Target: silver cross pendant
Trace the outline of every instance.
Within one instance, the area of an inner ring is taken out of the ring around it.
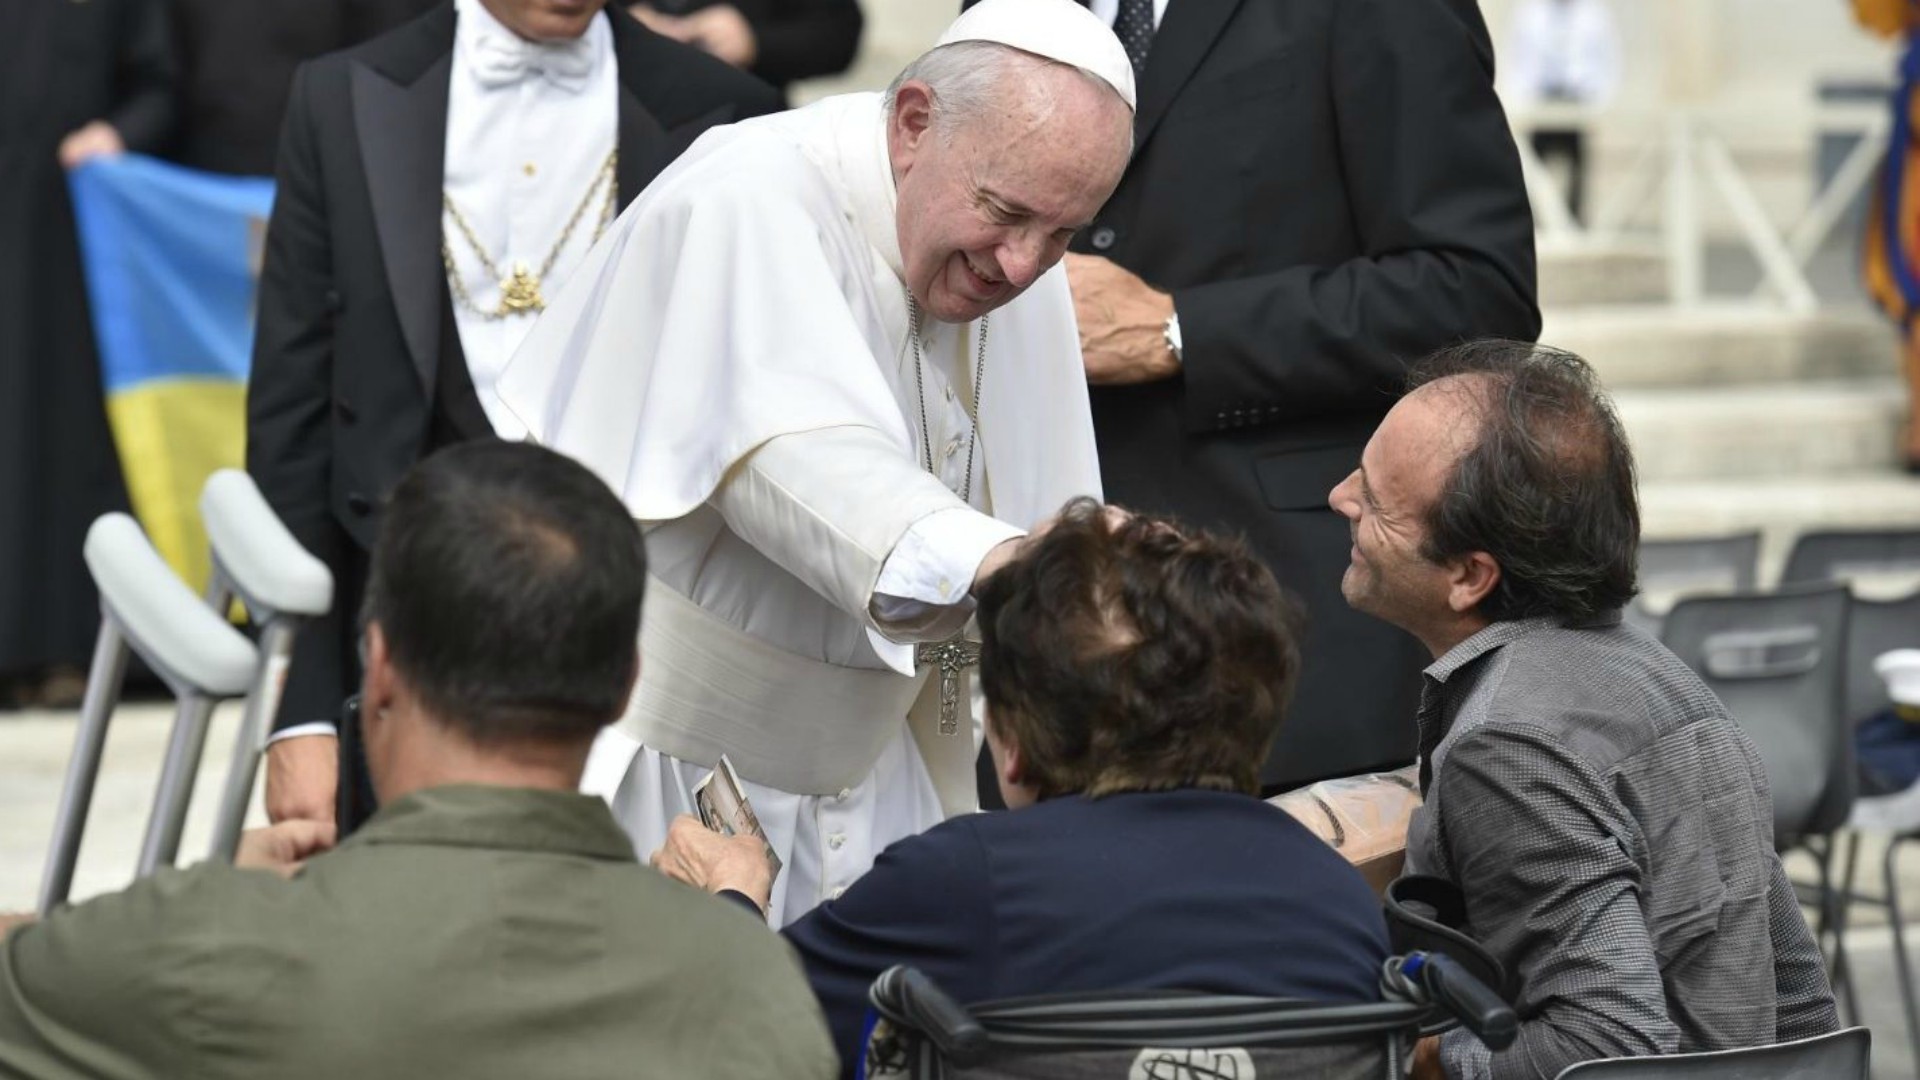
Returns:
[[[959,728],[959,676],[964,669],[978,664],[981,650],[979,644],[959,637],[941,642],[920,644],[916,650],[916,661],[921,665],[938,664],[940,676],[940,709],[939,730],[942,735],[957,735]]]

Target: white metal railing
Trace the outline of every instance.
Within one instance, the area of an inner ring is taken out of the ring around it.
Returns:
[[[1719,133],[1698,111],[1673,110],[1636,149],[1631,166],[1606,200],[1597,204],[1584,227],[1571,213],[1565,193],[1524,136],[1531,128],[1589,126],[1592,114],[1563,106],[1514,113],[1516,144],[1539,236],[1563,246],[1604,247],[1617,242],[1657,194],[1663,199],[1658,231],[1667,266],[1669,302],[1676,306],[1697,306],[1705,300],[1706,234],[1704,223],[1710,197],[1731,216],[1741,238],[1761,269],[1763,279],[1747,300],[1803,313],[1819,304],[1805,268],[1874,176],[1892,123],[1885,106],[1823,106],[1812,130],[1819,133],[1850,132],[1860,136],[1834,173],[1814,195],[1787,230],[1777,227]]]

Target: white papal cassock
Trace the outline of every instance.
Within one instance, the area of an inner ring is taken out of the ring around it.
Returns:
[[[784,867],[772,895],[776,925],[839,893],[888,843],[975,807],[973,770],[978,724],[965,715],[956,735],[938,731],[939,677],[915,668],[913,643],[945,640],[967,625],[973,569],[991,546],[1050,516],[1071,496],[1100,492],[1079,344],[1063,269],[1058,266],[988,319],[977,446],[969,453],[977,324],[924,327],[922,385],[917,387],[881,96],[857,93],[707,133],[625,211],[519,350],[500,383],[501,399],[537,439],[584,461],[615,488],[647,529],[652,582],[643,617],[641,681],[625,718],[595,751],[588,788],[619,778],[612,803],[644,858],[661,844],[673,815],[692,811],[691,789],[724,751],[735,764]]]

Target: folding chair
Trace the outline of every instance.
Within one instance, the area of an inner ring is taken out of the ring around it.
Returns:
[[[1383,1002],[1368,1004],[1343,1004],[1171,991],[1093,993],[1026,998],[962,1007],[914,968],[894,967],[878,977],[869,995],[877,1015],[860,1075],[917,1080],[1035,1080],[1057,1078],[1128,1080],[1143,1076],[1312,1076],[1329,1080],[1403,1080],[1415,1038],[1456,1018],[1496,1050],[1510,1045],[1517,1034],[1516,1015],[1492,990],[1440,953],[1414,953],[1389,960],[1383,973]]]
[[[224,613],[237,597],[259,631],[259,661],[250,684],[214,828],[209,857],[232,861],[254,788],[261,754],[279,706],[295,635],[302,621],[323,616],[331,609],[333,578],[326,565],[306,551],[284,526],[246,472],[228,469],[216,472],[204,486],[200,506],[211,549],[213,566],[208,599],[214,611]]]
[[[112,513],[95,520],[83,545],[84,558],[101,597],[103,618],[56,819],[37,910],[45,915],[67,898],[111,716],[120,693],[129,650],[141,657],[172,691],[178,706],[136,871],[142,877],[174,861],[209,718],[215,704],[244,695],[257,665],[258,653],[242,634],[207,606],[167,567],[130,515]]]
[[[1571,1066],[1559,1073],[1556,1080],[1869,1080],[1870,1032],[1866,1027],[1856,1027],[1782,1044],[1724,1051],[1592,1061]]]
[[[1756,586],[1761,533],[1755,530],[1728,535],[1640,541],[1637,574],[1641,592],[1625,607],[1625,619],[1658,637],[1665,615],[1654,611],[1649,602],[1650,595],[1674,599],[1689,595],[1751,591]]]

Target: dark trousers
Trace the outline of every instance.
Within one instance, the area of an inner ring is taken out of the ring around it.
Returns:
[[[1558,157],[1566,161],[1569,178],[1566,193],[1567,205],[1576,222],[1584,222],[1584,135],[1580,129],[1536,129],[1531,134],[1530,141],[1532,148],[1544,164]]]

